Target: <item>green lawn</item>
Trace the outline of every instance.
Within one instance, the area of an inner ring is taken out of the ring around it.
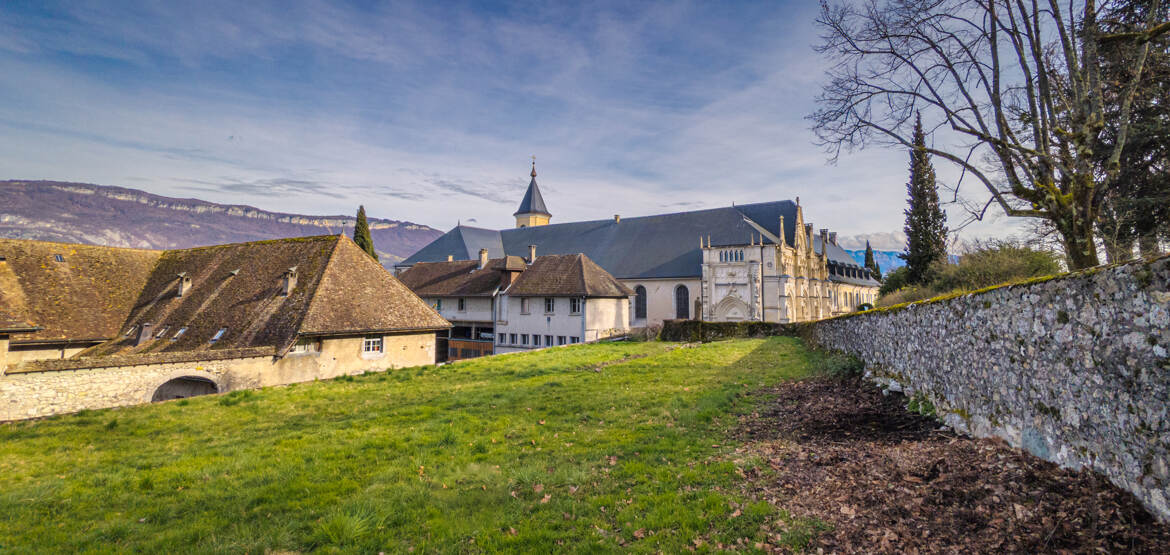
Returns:
[[[806,376],[819,360],[794,338],[718,342],[688,349],[658,342],[585,345],[348,378],[19,423],[0,424],[0,552],[145,551],[265,552],[314,550],[352,552],[612,551],[619,549],[673,552],[698,545],[703,550],[742,539],[749,548],[762,537],[759,527],[767,519],[789,519],[764,502],[750,502],[738,494],[743,465],[726,433],[735,413],[751,409],[741,394],[771,383]]]

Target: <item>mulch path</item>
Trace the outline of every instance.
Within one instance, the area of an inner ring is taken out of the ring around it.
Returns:
[[[857,378],[821,378],[785,384],[759,392],[770,399],[759,412],[744,418],[738,433],[749,444],[748,453],[761,456],[776,472],[771,476],[757,476],[750,482],[753,496],[765,498],[796,517],[815,517],[833,528],[816,536],[809,550],[836,553],[1066,553],[1106,552],[1170,553],[1170,526],[1159,524],[1132,496],[1092,473],[1067,470],[991,439],[972,439],[941,429],[938,421],[907,412],[905,396],[882,391]]]

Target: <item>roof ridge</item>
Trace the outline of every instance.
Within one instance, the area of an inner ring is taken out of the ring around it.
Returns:
[[[31,243],[36,243],[50,245],[58,245],[70,247],[82,247],[106,249],[143,252],[164,252],[168,249],[154,249],[134,247],[129,247],[102,245],[82,243],[64,242],[36,239],[27,239],[0,237],[0,242],[10,241],[14,242]]]
[[[292,340],[289,345],[279,346],[275,346],[276,350],[277,356],[283,356],[295,343],[300,334],[306,318],[312,311],[315,305],[318,301],[317,291],[334,261],[341,244],[345,242],[343,239],[349,238],[341,234],[334,236],[337,239],[314,283],[311,284],[312,289],[306,292],[308,300],[304,309],[298,314],[296,322],[293,328],[294,331]]]
[[[268,244],[291,242],[299,242],[316,241],[334,239],[345,236],[342,234],[323,234],[321,235],[305,236],[264,239],[212,245],[207,245],[173,249],[163,249],[163,252],[188,252],[202,250],[208,250],[249,245]]]
[[[789,199],[784,200],[768,201],[754,203],[723,206],[693,210],[687,210],[638,216],[622,217],[623,221],[670,216],[699,213],[704,212],[711,212],[730,209],[742,214],[740,208],[773,204],[788,203],[795,203]],[[600,223],[617,223],[611,218],[603,218],[599,219],[545,224],[542,228],[546,227],[563,226],[577,224]],[[522,229],[532,229],[530,228],[504,228],[506,229],[495,230],[501,233],[515,231]]]

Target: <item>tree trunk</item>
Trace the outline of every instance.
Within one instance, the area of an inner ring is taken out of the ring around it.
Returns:
[[[1108,264],[1113,264],[1129,260],[1133,258],[1135,242],[1132,238],[1118,237],[1109,237],[1103,234],[1101,239],[1104,245]]]
[[[1094,239],[1094,228],[1091,219],[1071,209],[1062,212],[1058,219],[1052,220],[1061,238],[1070,272],[1093,267],[1100,264]]]
[[[1140,252],[1143,257],[1148,257],[1158,255],[1162,252],[1158,235],[1156,233],[1152,233],[1141,236],[1138,241]]]

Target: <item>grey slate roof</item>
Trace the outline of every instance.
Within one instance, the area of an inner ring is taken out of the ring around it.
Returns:
[[[795,238],[796,204],[791,201],[769,202],[650,216],[576,222],[495,231],[458,226],[398,265],[407,266],[420,262],[446,261],[448,254],[459,260],[476,259],[480,248],[488,248],[491,258],[507,255],[528,256],[528,245],[537,245],[537,255],[583,253],[615,277],[623,279],[668,278],[693,278],[701,276],[700,236],[710,239],[712,245],[742,245],[761,238],[758,227],[778,236],[780,217],[784,217],[786,242],[791,246]],[[830,245],[829,258],[843,264],[858,265],[843,249]],[[819,253],[819,236],[813,241]],[[765,236],[764,243],[772,243]]]
[[[534,168],[532,172],[532,177],[526,193],[517,211],[514,216],[525,214],[543,214],[551,217],[551,213],[548,210],[544,202],[538,186],[535,180],[536,173]]]

